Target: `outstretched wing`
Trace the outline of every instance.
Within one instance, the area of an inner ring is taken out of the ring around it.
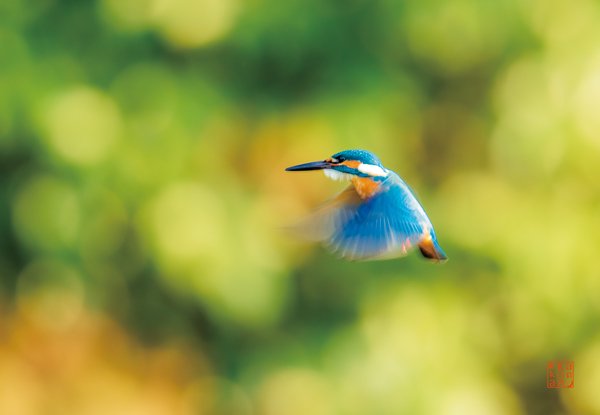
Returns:
[[[421,206],[405,183],[396,175],[391,172],[381,185],[381,189],[368,198],[362,199],[352,185],[331,201],[322,206],[303,226],[307,236],[320,240],[343,257],[350,259],[371,259],[397,257],[406,254],[409,249],[417,244],[424,235],[430,232],[431,224]]]

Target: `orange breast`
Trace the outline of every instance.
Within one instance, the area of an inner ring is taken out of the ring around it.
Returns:
[[[367,177],[355,177],[351,180],[359,196],[363,199],[367,199],[371,197],[380,190],[380,184],[371,178]]]

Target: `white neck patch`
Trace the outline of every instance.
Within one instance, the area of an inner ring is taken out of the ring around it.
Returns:
[[[337,171],[338,170],[330,169],[324,169],[323,172],[327,178],[338,181],[349,180],[351,180],[353,176],[349,174]]]
[[[357,168],[361,173],[366,174],[370,176],[377,176],[386,177],[388,174],[388,172],[380,167],[376,165],[361,163]]]

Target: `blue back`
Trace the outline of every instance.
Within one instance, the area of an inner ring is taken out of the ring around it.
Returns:
[[[435,235],[430,221],[423,209],[407,185],[395,173],[391,172],[382,184],[382,190],[373,197],[358,204],[349,203],[337,208],[331,234],[328,240],[328,245],[345,257],[356,259],[362,259],[403,255],[411,247],[417,244],[425,234],[430,235],[435,239]]]

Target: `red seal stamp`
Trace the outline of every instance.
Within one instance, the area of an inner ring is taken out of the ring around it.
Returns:
[[[554,360],[547,363],[547,388],[574,388],[574,361],[562,361]]]

